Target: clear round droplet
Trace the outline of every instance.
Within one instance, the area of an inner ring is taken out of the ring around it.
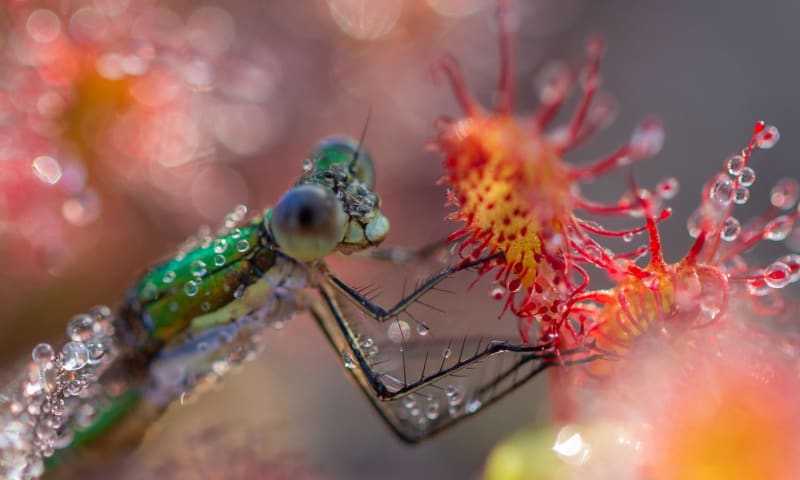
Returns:
[[[196,260],[191,263],[190,270],[191,274],[196,277],[201,277],[206,274],[207,270],[205,262],[201,260]]]
[[[437,419],[440,415],[439,410],[440,410],[440,406],[438,401],[432,400],[425,408],[425,417],[432,421]]]
[[[734,191],[733,200],[737,205],[741,205],[746,204],[749,199],[750,195],[750,191],[747,187],[742,185],[738,185]]]
[[[167,271],[164,275],[162,281],[166,284],[172,283],[175,279],[176,275],[174,271]]]
[[[61,351],[60,358],[61,366],[66,370],[72,371],[81,369],[88,363],[89,355],[88,350],[85,344],[81,342],[72,341],[65,344]]]
[[[590,448],[576,428],[568,424],[558,432],[552,450],[565,463],[571,465],[580,465],[586,462],[590,455]]]
[[[240,239],[236,244],[236,248],[238,252],[244,252],[248,250],[249,246],[249,242],[245,239]]]
[[[789,178],[785,178],[778,181],[771,191],[770,199],[773,206],[785,210],[791,209],[800,196],[800,185],[796,180]]]
[[[753,169],[749,167],[745,167],[742,171],[739,177],[739,184],[747,187],[752,186],[755,181],[756,177],[756,173]]]
[[[422,323],[418,323],[416,328],[417,334],[421,336],[425,336],[429,334],[430,330],[430,328],[424,324]]]
[[[302,163],[302,168],[303,172],[309,172],[313,167],[313,163],[311,159],[305,159]]]
[[[224,253],[227,249],[228,245],[227,240],[223,238],[218,238],[220,239],[215,240],[213,248],[214,252],[218,254]]]
[[[68,324],[66,329],[67,337],[72,340],[78,342],[85,342],[92,338],[94,331],[94,321],[92,317],[85,314],[81,314],[72,318]]]
[[[766,225],[764,231],[764,237],[773,241],[782,241],[786,239],[792,231],[794,223],[794,218],[784,215],[775,218]]]
[[[634,238],[634,234],[631,232],[627,232],[623,235],[622,240],[627,243],[628,243],[632,242]]]
[[[225,265],[226,261],[226,260],[225,256],[221,254],[217,254],[214,258],[214,262],[215,266],[220,267]]]
[[[183,287],[184,292],[187,296],[192,297],[196,295],[198,293],[199,289],[197,282],[190,280],[184,284],[184,289]]]
[[[782,288],[791,283],[792,273],[790,267],[780,262],[775,262],[767,267],[764,271],[764,281],[770,288]]]
[[[45,365],[53,361],[55,357],[55,353],[53,348],[50,344],[46,343],[40,343],[33,348],[31,355],[33,360],[36,364],[40,366]]]
[[[445,348],[442,353],[442,358],[446,359],[450,357],[452,354],[452,350],[449,348]]]
[[[733,155],[727,159],[726,164],[727,170],[730,175],[735,178],[739,176],[746,165],[743,155]]]
[[[490,290],[490,295],[493,299],[498,300],[499,300],[503,299],[506,293],[506,289],[499,285],[494,285]]]
[[[410,338],[411,330],[409,325],[407,321],[401,320],[398,320],[391,322],[387,328],[387,335],[390,341],[394,343],[405,343]]]
[[[412,396],[414,395],[408,395],[402,399],[403,406],[408,409],[414,408],[416,405],[416,399]]]
[[[726,178],[718,178],[712,186],[709,193],[710,198],[721,204],[726,205],[730,203],[733,197],[733,182]]]
[[[800,255],[796,254],[790,254],[785,256],[777,261],[784,264],[789,268],[791,272],[791,276],[790,281],[792,283],[797,282],[800,278]]]
[[[733,241],[737,239],[741,231],[741,226],[739,222],[736,218],[732,217],[728,217],[723,223],[722,227],[720,231],[720,236],[722,240],[727,241]]]

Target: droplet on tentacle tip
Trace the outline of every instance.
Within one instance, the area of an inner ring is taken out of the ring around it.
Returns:
[[[53,361],[55,357],[55,353],[53,348],[50,344],[46,343],[40,343],[33,348],[32,353],[32,358],[35,363],[40,366],[45,365]]]
[[[710,198],[723,205],[728,205],[732,200],[734,191],[733,182],[726,178],[717,178],[717,179],[710,189],[709,194]]]
[[[781,241],[786,239],[791,232],[794,224],[794,217],[783,215],[774,219],[767,224],[764,230],[764,237],[773,241]]]
[[[774,147],[780,139],[780,135],[779,131],[776,126],[771,125],[767,125],[756,135],[756,145],[761,149],[770,149]]]
[[[644,121],[637,126],[632,134],[629,144],[629,148],[630,156],[634,158],[644,158],[652,156],[660,152],[663,146],[665,137],[665,133],[662,122],[658,119],[649,119]]]
[[[679,190],[679,184],[678,180],[674,177],[669,177],[662,180],[656,185],[655,192],[660,199],[668,200],[674,198],[677,194]]]
[[[756,177],[756,173],[753,169],[749,167],[745,167],[742,171],[739,177],[739,184],[747,187],[752,186],[755,181]]]
[[[763,276],[764,281],[770,288],[782,288],[791,283],[792,273],[790,267],[783,263],[780,262],[776,262],[765,268]]]
[[[741,231],[741,226],[738,220],[733,217],[728,217],[723,223],[722,227],[720,231],[720,236],[722,240],[727,241],[735,241],[738,237]]]

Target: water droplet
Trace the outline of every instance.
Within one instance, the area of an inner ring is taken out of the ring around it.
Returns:
[[[407,395],[409,396],[405,396],[402,400],[403,406],[408,409],[414,408],[416,405],[416,399],[412,396],[414,395]]]
[[[302,163],[302,169],[304,173],[306,173],[310,171],[313,167],[313,163],[311,159],[305,159]]]
[[[236,244],[236,248],[238,252],[245,252],[247,251],[249,247],[249,243],[247,239],[240,239]]]
[[[590,455],[590,448],[588,443],[586,443],[580,433],[572,425],[567,425],[560,430],[557,435],[552,449],[563,462],[572,465],[580,465],[586,462]]]
[[[754,170],[749,167],[745,167],[742,171],[739,177],[739,184],[748,187],[754,184],[756,178],[756,174]]]
[[[206,263],[201,260],[196,260],[191,263],[190,270],[191,274],[196,277],[201,277],[207,273]]]
[[[170,270],[165,273],[163,277],[163,283],[168,284],[172,283],[175,280],[176,276],[175,272]]]
[[[95,364],[99,363],[106,354],[106,350],[101,343],[93,343],[88,345],[89,360],[88,364]]]
[[[451,384],[445,387],[445,394],[447,401],[450,406],[455,406],[459,405],[463,402],[464,394],[464,388],[460,385],[455,384]]]
[[[246,287],[242,284],[237,287],[233,294],[234,298],[238,299],[242,297],[244,293]]]
[[[771,221],[765,226],[764,233],[764,237],[770,240],[777,241],[783,241],[788,237],[792,230],[794,223],[794,219],[789,216],[784,215],[777,217]]]
[[[728,217],[723,223],[720,232],[720,238],[725,241],[733,241],[737,239],[741,230],[741,226],[739,222],[736,218],[732,217]]]
[[[83,314],[72,317],[66,328],[67,337],[72,340],[78,342],[85,342],[92,338],[94,331],[94,321],[91,316]]]
[[[759,148],[764,149],[770,149],[776,145],[780,138],[780,133],[776,126],[768,125],[763,128],[763,129],[757,136],[756,144]]]
[[[749,294],[758,297],[766,295],[769,293],[769,288],[763,278],[756,279],[751,279],[747,281],[747,289]]]
[[[411,330],[409,325],[406,321],[402,320],[395,320],[390,323],[387,329],[387,335],[390,341],[394,343],[402,343],[407,342],[410,337]]]
[[[55,353],[53,347],[46,343],[40,343],[33,348],[32,353],[32,358],[35,363],[41,367],[42,365],[46,365],[53,361],[55,357]]]
[[[35,158],[32,164],[33,172],[39,180],[49,185],[54,185],[62,178],[62,170],[58,161],[52,157],[46,156],[40,156]]]
[[[226,261],[225,255],[219,254],[214,256],[214,262],[215,266],[220,267],[225,265]]]
[[[231,237],[235,239],[239,238],[241,235],[241,229],[237,227],[238,228],[234,228],[231,232]]]
[[[741,205],[745,204],[749,199],[750,195],[750,191],[747,187],[742,185],[738,185],[734,192],[733,200],[736,204]]]
[[[344,367],[348,369],[353,369],[357,366],[355,362],[347,350],[342,350],[342,358]]]
[[[734,155],[729,157],[726,163],[727,168],[728,172],[731,176],[735,178],[739,176],[746,165],[743,155]]]
[[[731,202],[733,195],[733,182],[726,178],[718,178],[715,182],[710,190],[710,198],[725,206]]]
[[[224,253],[227,249],[228,245],[227,240],[223,238],[218,238],[220,239],[215,240],[213,249],[215,253],[219,254]]]
[[[72,371],[82,369],[88,362],[89,355],[87,347],[84,343],[72,341],[64,345],[61,351],[60,358],[61,366],[66,370]]]
[[[630,156],[636,158],[642,158],[651,156],[657,154],[663,146],[665,135],[663,126],[660,120],[656,119],[650,119],[643,122],[635,128],[629,143],[629,147]]]
[[[764,280],[767,285],[772,288],[783,288],[791,282],[792,274],[790,267],[780,262],[775,262],[767,267],[764,271]]]
[[[632,242],[634,238],[634,234],[631,232],[627,232],[623,235],[622,240],[627,243],[628,243]]]
[[[442,358],[447,359],[451,356],[452,352],[452,350],[448,347],[449,348],[445,348],[442,353]]]
[[[418,335],[422,336],[426,336],[430,332],[430,328],[424,324],[420,323],[418,323],[416,329]]]
[[[770,197],[772,205],[783,210],[790,210],[797,201],[800,194],[800,185],[796,180],[788,178],[784,178],[779,180],[771,190],[771,195]]]
[[[198,293],[199,289],[197,282],[190,280],[185,283],[183,288],[184,292],[187,296],[192,297],[194,296]]]
[[[482,401],[476,398],[468,402],[466,406],[465,405],[465,410],[466,412],[471,414],[476,412],[483,406]]]
[[[697,208],[690,216],[687,221],[687,228],[689,235],[693,238],[697,238],[701,231],[701,222],[703,217],[703,213],[702,208]]]
[[[438,401],[432,400],[425,408],[425,417],[431,421],[435,420],[439,417],[440,413],[439,414],[440,405]]]
[[[674,198],[677,194],[679,190],[679,183],[677,179],[673,177],[669,177],[662,180],[656,185],[656,194],[662,199],[666,200]]]
[[[361,344],[362,348],[366,349],[371,347],[374,345],[374,341],[371,337],[367,337],[361,341]]]

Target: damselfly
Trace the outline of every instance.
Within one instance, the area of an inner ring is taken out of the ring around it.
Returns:
[[[73,319],[68,328],[69,341],[58,355],[46,343],[36,347],[31,368],[7,397],[0,419],[5,440],[13,430],[20,457],[5,453],[0,466],[7,469],[10,461],[19,479],[38,475],[42,457],[52,456],[58,449],[79,446],[96,437],[129,439],[140,434],[142,429],[176,399],[220,378],[231,366],[253,356],[264,329],[305,310],[313,316],[348,371],[380,415],[401,440],[413,443],[427,438],[490,405],[550,365],[565,361],[549,344],[527,344],[492,336],[462,335],[417,321],[407,310],[448,276],[501,259],[498,255],[455,262],[424,281],[390,308],[382,307],[335,275],[323,260],[332,253],[360,253],[397,263],[426,253],[375,249],[389,233],[389,221],[381,214],[379,198],[373,192],[376,168],[359,140],[333,136],[320,142],[302,165],[300,180],[273,207],[246,222],[243,207],[229,216],[220,232],[191,239],[175,256],[149,270],[130,291],[116,312],[101,307]]]

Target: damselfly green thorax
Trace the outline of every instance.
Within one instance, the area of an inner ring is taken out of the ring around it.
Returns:
[[[417,320],[408,309],[417,303],[435,308],[421,300],[443,280],[460,271],[502,260],[499,256],[458,261],[425,280],[390,308],[382,307],[335,275],[324,261],[330,253],[361,253],[393,262],[426,257],[426,252],[446,247],[441,245],[416,252],[375,249],[389,233],[389,221],[381,214],[379,197],[374,193],[375,167],[359,141],[340,137],[323,139],[303,163],[300,179],[274,206],[246,221],[246,209],[238,208],[215,235],[205,233],[187,242],[177,254],[149,270],[130,291],[117,311],[95,311],[82,320],[86,338],[71,335],[68,353],[41,355],[37,364],[57,383],[41,385],[13,408],[18,416],[20,409],[37,424],[47,424],[52,435],[30,442],[35,455],[50,457],[55,449],[78,445],[102,434],[127,417],[142,425],[142,418],[154,418],[169,404],[210,383],[216,383],[229,368],[255,355],[265,328],[286,322],[294,313],[309,312],[323,330],[342,363],[392,430],[405,441],[416,443],[482,409],[551,365],[565,361],[547,344],[525,344],[491,335],[465,333],[456,322],[447,328]],[[99,348],[94,362],[81,361],[80,348]],[[73,389],[58,386],[72,381],[82,375]],[[47,411],[31,406],[37,402],[48,405]],[[115,427],[127,434],[138,429]]]

